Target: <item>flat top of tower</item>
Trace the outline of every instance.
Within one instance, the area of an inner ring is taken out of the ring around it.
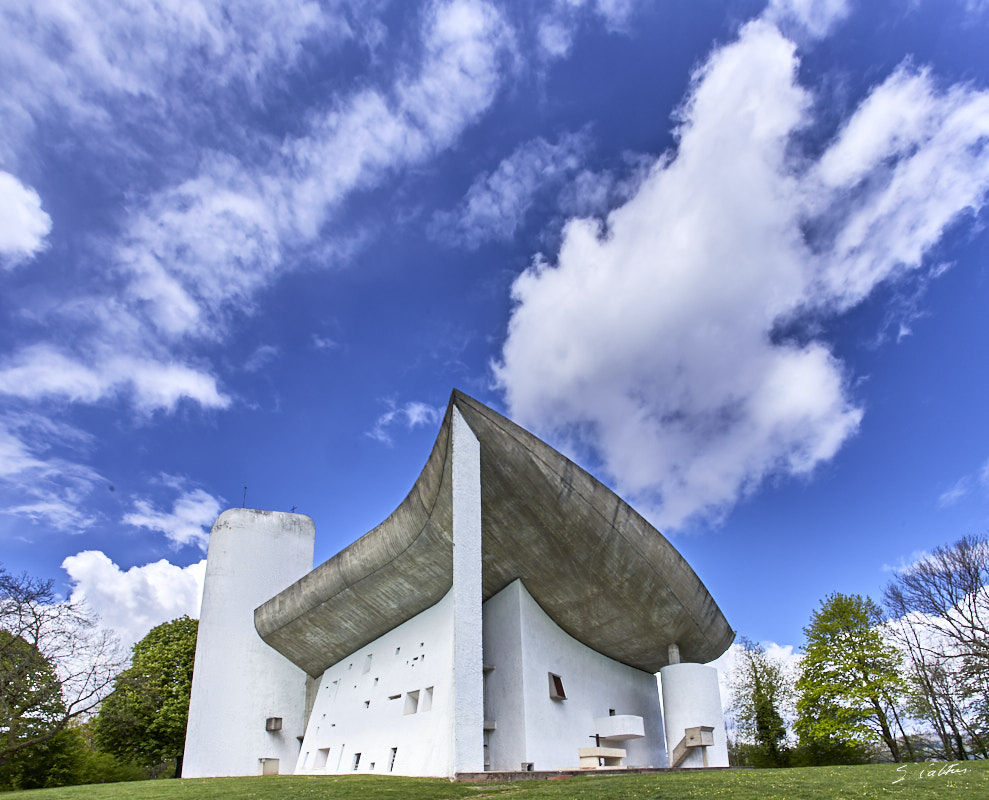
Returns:
[[[458,410],[480,442],[483,581],[483,599],[488,599],[518,577],[533,597],[558,625],[582,643],[618,661],[653,673],[668,663],[668,644],[677,643],[683,661],[708,662],[725,652],[735,635],[712,597],[688,564],[663,535],[606,486],[532,434],[476,400],[455,389],[427,463],[403,504],[376,528],[258,608],[254,617],[261,638],[313,676],[439,601],[452,586],[452,477],[450,453],[453,408]]]

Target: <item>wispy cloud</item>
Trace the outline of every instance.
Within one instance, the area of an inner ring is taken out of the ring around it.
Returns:
[[[92,437],[78,429],[36,413],[8,413],[0,418],[0,495],[4,498],[3,513],[47,524],[55,529],[77,534],[95,523],[94,515],[85,509],[85,500],[96,485],[107,482],[96,471],[77,460],[89,446]]]
[[[938,498],[938,507],[945,508],[954,506],[970,492],[971,484],[970,478],[966,476],[956,481],[953,485],[941,493]]]
[[[810,93],[798,83],[795,46],[765,20],[746,24],[736,41],[715,51],[697,73],[681,110],[677,150],[659,158],[633,197],[601,222],[575,219],[565,227],[561,248],[553,261],[541,256],[513,284],[515,306],[496,374],[515,418],[557,439],[581,442],[622,492],[653,512],[658,523],[674,529],[701,518],[716,520],[771,475],[804,475],[831,458],[857,429],[864,411],[853,397],[845,367],[809,324],[817,315],[839,313],[861,302],[879,284],[923,267],[925,254],[957,217],[983,205],[989,184],[989,94],[963,85],[940,89],[928,73],[905,64],[872,90],[819,157],[792,158],[797,133],[812,123]]]
[[[155,192],[125,220],[122,239],[106,245],[112,272],[93,277],[87,304],[55,303],[62,327],[78,331],[71,348],[43,340],[23,345],[0,361],[0,393],[29,400],[48,396],[85,404],[123,398],[139,412],[172,411],[184,398],[207,408],[225,408],[230,402],[209,364],[191,356],[196,341],[223,339],[230,319],[251,312],[257,294],[291,266],[285,255],[310,246],[332,249],[318,234],[348,195],[377,185],[392,172],[419,163],[445,149],[490,106],[501,84],[506,58],[513,47],[512,31],[494,6],[482,0],[449,0],[428,5],[411,64],[399,64],[391,84],[332,99],[302,134],[282,140],[259,138],[261,152],[247,161],[216,150],[204,152],[197,175]],[[10,55],[11,64],[46,63],[37,74],[42,86],[76,67],[77,73],[47,101],[35,96],[36,88],[17,84],[8,94],[28,117],[45,112],[28,101],[55,102],[86,118],[99,117],[99,98],[114,92],[157,96],[189,51],[197,58],[216,59],[216,71],[203,69],[209,81],[261,87],[267,63],[291,64],[303,41],[343,24],[324,15],[318,4],[300,1],[267,17],[248,4],[236,4],[225,17],[211,5],[183,4],[182,8],[143,10],[133,19],[109,5],[92,19],[56,4],[40,4],[35,11],[7,12],[20,27],[50,26],[55,35],[76,20],[81,27],[65,40],[74,43],[57,62],[47,50],[33,45]],[[126,38],[131,42],[123,51],[135,63],[122,63],[111,57],[113,41]]]
[[[585,133],[563,135],[555,144],[540,137],[520,145],[491,172],[480,175],[473,181],[461,203],[452,211],[438,212],[431,221],[430,232],[434,238],[475,249],[487,241],[503,241],[511,239],[520,227],[538,195],[545,195],[559,188],[567,179],[578,172],[589,148],[589,136]]]
[[[888,564],[884,563],[882,566],[882,572],[890,572],[899,574],[908,572],[915,566],[929,557],[929,552],[925,550],[916,550],[906,557],[900,556],[895,564]]]
[[[219,514],[222,508],[223,499],[212,495],[201,489],[185,489],[183,484],[177,484],[173,481],[165,484],[179,490],[179,494],[174,501],[170,510],[160,510],[147,500],[139,499],[134,502],[133,510],[125,515],[122,521],[126,524],[164,533],[168,540],[178,547],[194,545],[205,551],[208,543],[208,531]]]
[[[277,347],[272,345],[262,344],[256,348],[244,363],[244,369],[249,372],[258,372],[278,357],[280,351]]]
[[[389,400],[387,402],[388,410],[379,416],[371,430],[365,434],[369,437],[384,444],[393,444],[391,430],[398,425],[410,431],[416,427],[437,425],[443,416],[444,409],[418,401],[410,401],[400,406]]]
[[[847,17],[851,7],[848,0],[770,0],[763,17],[786,30],[791,26],[795,25],[814,38],[821,38],[828,34],[835,25]]]
[[[621,31],[626,28],[637,6],[641,4],[641,0],[552,0],[547,9],[540,14],[537,24],[537,33],[536,38],[541,55],[547,59],[556,59],[565,57],[570,53],[576,36],[582,24],[593,22],[603,23],[606,28],[613,31]]]

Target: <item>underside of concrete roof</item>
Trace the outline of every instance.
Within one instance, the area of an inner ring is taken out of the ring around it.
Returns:
[[[255,625],[262,639],[312,676],[319,676],[325,669],[438,602],[452,587],[452,520],[451,423],[455,406],[480,442],[483,600],[487,600],[515,579],[521,579],[531,595],[559,626],[585,645],[616,660],[651,673],[668,663],[668,644],[677,643],[682,661],[705,663],[720,656],[732,642],[735,634],[700,579],[665,537],[607,487],[533,435],[467,395],[454,390],[435,443],[423,471],[403,503],[377,527],[255,610]]]

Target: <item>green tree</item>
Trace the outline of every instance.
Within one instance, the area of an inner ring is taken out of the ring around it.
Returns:
[[[895,702],[904,689],[899,651],[885,641],[880,629],[883,619],[880,607],[868,597],[835,593],[824,600],[804,631],[806,642],[796,687],[798,693],[796,729],[801,746],[812,762],[845,762],[859,760],[862,746],[880,740],[887,746],[894,761],[902,761],[898,739],[892,726],[899,725]]]
[[[190,697],[198,621],[184,616],[154,628],[133,647],[131,665],[118,676],[113,694],[104,701],[94,725],[95,741],[102,750],[153,769],[174,758],[176,777],[180,777]]]
[[[791,681],[784,664],[768,655],[763,647],[742,636],[739,642],[731,683],[732,703],[739,740],[738,751],[741,760],[754,767],[783,767],[789,764],[789,750],[786,742],[787,727],[784,715],[788,709],[792,692]]]

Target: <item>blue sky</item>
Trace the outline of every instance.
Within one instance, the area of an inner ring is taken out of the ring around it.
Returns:
[[[705,582],[735,628],[752,639],[797,646],[812,609],[832,590],[878,595],[893,570],[942,543],[985,530],[989,521],[987,194],[989,187],[989,4],[978,0],[701,2],[598,0],[392,2],[47,0],[0,9],[0,560],[8,569],[53,578],[64,593],[83,597],[130,643],[154,624],[197,608],[208,527],[224,507],[247,506],[307,513],[317,522],[317,561],[324,560],[377,524],[402,500],[424,462],[452,387],[461,388],[545,438],[617,490],[669,536]]]

